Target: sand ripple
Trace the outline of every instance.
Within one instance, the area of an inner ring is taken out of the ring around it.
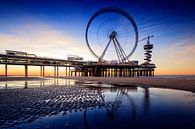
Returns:
[[[31,122],[38,118],[42,116],[51,115],[55,115],[60,113],[63,111],[65,115],[67,113],[65,112],[80,111],[88,107],[95,108],[100,107],[106,105],[104,101],[104,97],[98,90],[92,89],[85,87],[48,87],[46,88],[40,88],[18,89],[8,89],[0,90],[0,127],[8,127],[16,125],[21,123],[28,122],[26,123]]]

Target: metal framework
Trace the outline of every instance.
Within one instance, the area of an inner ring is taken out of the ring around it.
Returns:
[[[119,62],[126,63],[124,62],[128,62],[128,58],[126,58],[127,56],[124,51],[122,47],[117,39],[116,35],[117,37],[117,32],[115,31],[113,31],[110,35],[109,37],[110,39],[104,50],[102,54],[99,58],[99,62],[103,62],[103,58],[111,42],[112,41],[114,45],[115,49]]]
[[[114,46],[118,59],[119,62],[122,63],[128,62],[128,58],[133,54],[137,46],[138,40],[138,31],[136,23],[132,17],[125,11],[119,8],[113,7],[106,7],[108,8],[104,8],[96,12],[90,19],[87,25],[85,35],[86,42],[88,47],[90,51],[95,57],[99,59],[100,63],[101,62],[105,59],[102,58],[104,57],[107,50],[112,40]],[[119,42],[117,38],[117,32],[113,30],[109,36],[109,41],[106,46],[101,55],[100,56],[95,53],[91,47],[90,44],[88,37],[89,37],[88,35],[90,26],[95,19],[99,16],[105,13],[116,13],[128,19],[129,22],[133,27],[135,34],[135,42],[133,48],[130,52],[131,53],[126,54],[124,50]]]

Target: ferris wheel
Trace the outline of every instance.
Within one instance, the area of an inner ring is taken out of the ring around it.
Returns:
[[[125,11],[119,8],[113,7],[108,7],[99,10],[93,15],[92,16],[88,22],[86,29],[85,35],[85,39],[88,47],[91,53],[101,62],[103,62],[107,60],[117,60],[117,62],[122,63],[128,62],[131,55],[134,53],[138,43],[138,31],[137,26],[133,18]]]

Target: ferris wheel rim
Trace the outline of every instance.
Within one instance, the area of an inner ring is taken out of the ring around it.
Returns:
[[[128,55],[124,58],[128,59],[135,51],[138,43],[138,30],[137,25],[134,19],[125,11],[117,7],[107,7],[103,8],[99,10],[95,13],[92,16],[88,22],[87,25],[85,33],[85,37],[86,43],[90,51],[96,58],[100,58],[101,57],[97,55],[93,50],[90,45],[88,38],[88,34],[89,28],[94,19],[100,15],[105,13],[112,12],[117,13],[123,16],[128,19],[128,20],[132,25],[135,32],[135,42],[133,48],[129,54],[128,52]]]

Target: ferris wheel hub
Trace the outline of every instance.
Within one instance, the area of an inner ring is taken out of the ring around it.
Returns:
[[[113,39],[116,38],[117,34],[117,32],[116,31],[112,31],[112,32],[109,37],[111,38],[109,39]]]

